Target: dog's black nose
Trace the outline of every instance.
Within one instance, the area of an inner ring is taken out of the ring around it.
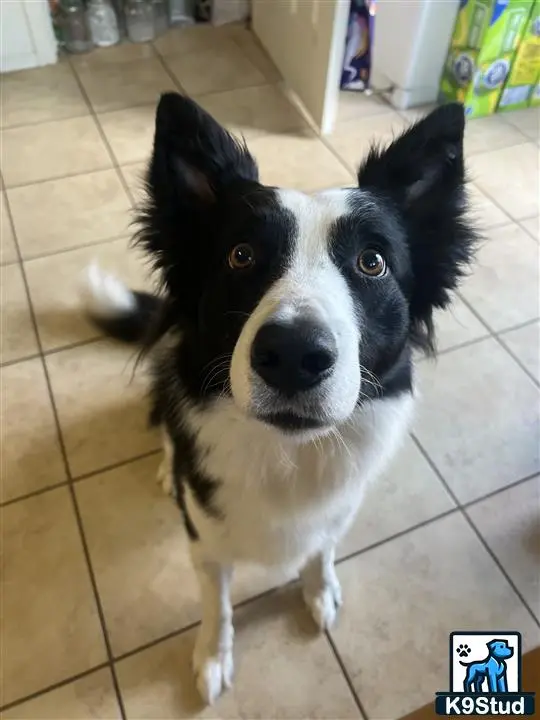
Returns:
[[[251,355],[251,363],[253,368],[268,385],[279,390],[289,397],[299,392],[305,391],[315,386],[329,375],[337,359],[337,351],[335,339],[329,330],[311,320],[297,320],[289,323],[273,321],[262,326],[257,333],[252,346]]]

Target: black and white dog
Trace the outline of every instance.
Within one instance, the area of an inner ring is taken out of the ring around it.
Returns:
[[[243,561],[299,569],[306,603],[321,630],[332,625],[342,598],[333,563],[335,547],[356,516],[366,483],[380,472],[408,428],[413,401],[412,349],[433,350],[433,311],[450,303],[450,294],[471,260],[476,236],[466,217],[463,146],[464,119],[462,106],[455,104],[439,108],[406,131],[385,150],[373,148],[359,170],[357,187],[325,191],[313,196],[260,184],[256,164],[246,148],[189,98],[166,93],[158,106],[153,154],[147,176],[147,203],[140,215],[139,241],[148,252],[162,281],[162,292],[155,296],[132,292],[116,279],[94,267],[89,274],[89,312],[103,329],[119,339],[141,342],[151,351],[153,369],[152,420],[163,428],[165,457],[161,473],[172,488],[183,514],[202,594],[202,621],[194,654],[194,667],[201,696],[210,703],[231,683],[233,672],[233,629],[229,587],[233,563]]]

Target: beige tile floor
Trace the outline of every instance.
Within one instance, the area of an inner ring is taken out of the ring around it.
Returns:
[[[4,718],[177,718],[182,717],[395,718],[431,700],[435,690],[446,688],[447,635],[453,629],[520,629],[527,649],[540,644],[539,324],[538,245],[539,114],[531,111],[470,122],[466,137],[474,211],[486,237],[475,269],[450,312],[437,318],[442,354],[437,364],[422,362],[418,374],[424,393],[412,435],[390,471],[374,486],[359,519],[340,549],[338,570],[347,602],[332,634],[316,637],[293,586],[270,592],[276,580],[252,569],[240,569],[233,594],[237,604],[236,686],[212,709],[201,709],[190,675],[189,660],[198,615],[197,590],[177,509],[155,484],[158,438],[145,427],[144,374],[134,372],[133,352],[100,338],[79,312],[77,291],[80,271],[95,257],[139,288],[150,283],[143,262],[127,245],[131,205],[139,195],[139,176],[150,149],[155,102],[160,91],[176,87],[190,92],[232,130],[246,134],[266,182],[311,190],[353,182],[354,167],[372,140],[386,141],[418,112],[398,114],[380,99],[344,94],[335,135],[323,141],[305,123],[281,92],[276,71],[246,30],[197,28],[168,34],[152,46],[121,46],[46,68],[2,76],[2,466],[2,665]]]

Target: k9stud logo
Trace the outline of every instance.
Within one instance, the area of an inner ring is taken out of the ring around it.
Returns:
[[[521,633],[508,631],[494,632],[460,632],[451,632],[449,665],[450,675],[450,692],[437,692],[435,707],[438,715],[504,715],[512,717],[530,715],[534,714],[534,693],[523,692],[521,688]]]

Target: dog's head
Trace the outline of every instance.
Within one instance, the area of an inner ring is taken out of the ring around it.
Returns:
[[[488,647],[491,655],[495,658],[500,660],[509,658],[513,656],[513,648],[511,648],[506,640],[495,639],[488,643]]]
[[[154,150],[147,178],[149,200],[142,214],[141,238],[161,272],[166,292],[168,322],[182,327],[183,343],[179,366],[187,392],[196,400],[228,393],[243,412],[287,431],[327,429],[348,419],[359,402],[393,387],[396,391],[410,384],[409,353],[415,343],[428,351],[433,345],[433,310],[449,303],[449,296],[470,258],[474,234],[464,217],[463,112],[461,105],[444,106],[410,128],[385,150],[373,148],[358,171],[358,186],[322,192],[313,196],[260,184],[256,163],[243,143],[234,138],[194,102],[175,93],[162,96],[157,112]]]

